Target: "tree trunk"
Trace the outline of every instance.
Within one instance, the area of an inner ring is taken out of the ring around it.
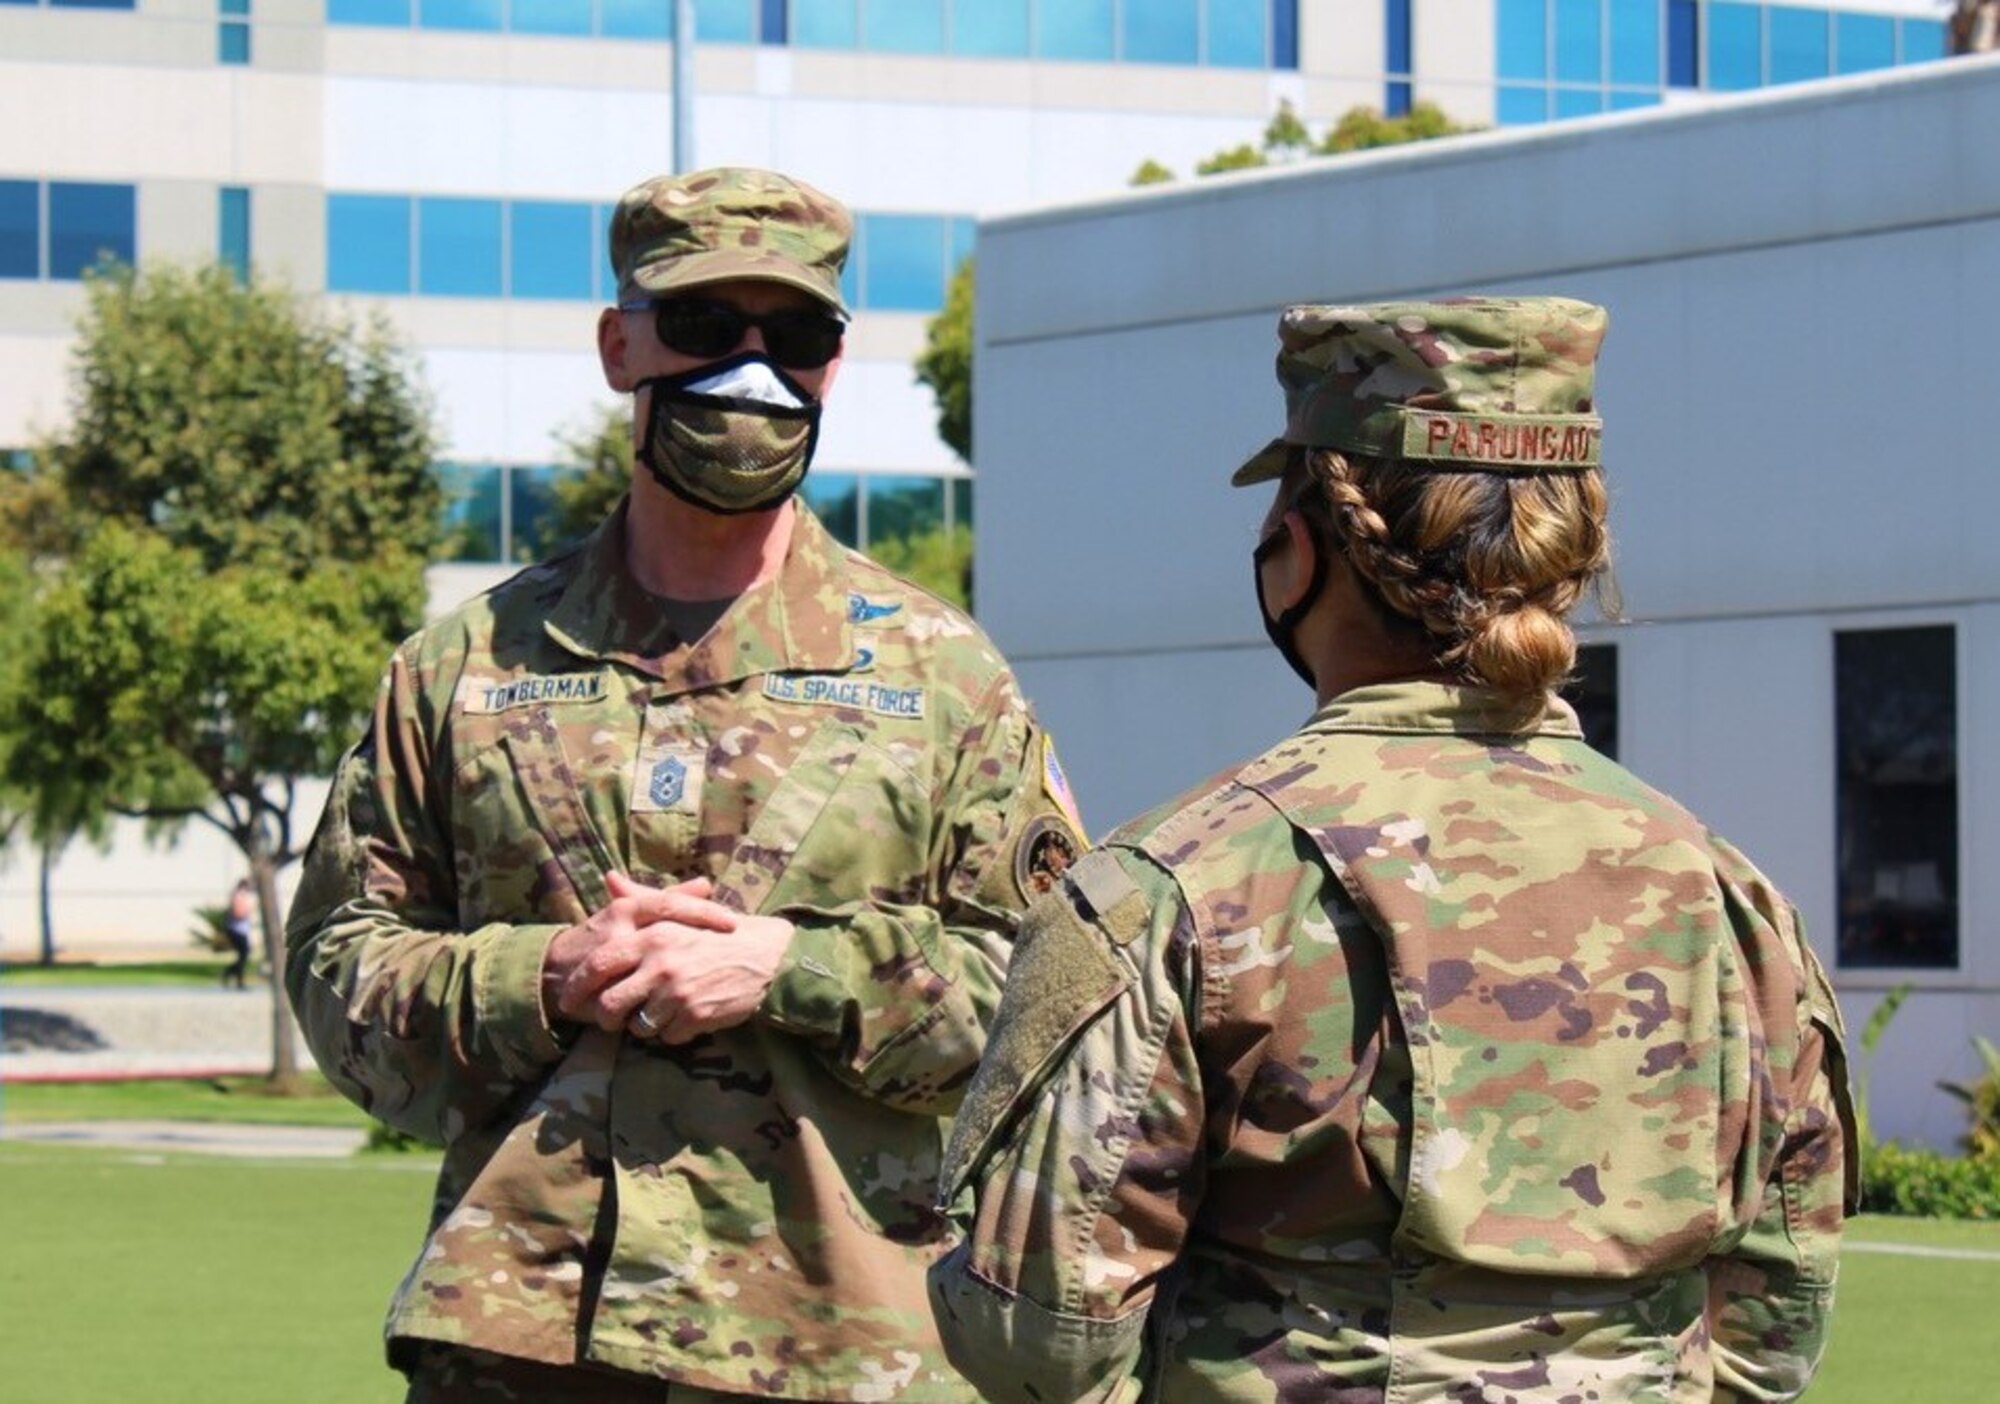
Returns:
[[[39,861],[38,894],[40,932],[40,963],[44,966],[53,966],[56,961],[57,950],[55,941],[52,908],[52,871],[59,852],[55,845],[45,842],[38,846]]]
[[[293,1019],[287,999],[284,980],[286,953],[276,888],[276,866],[269,851],[269,843],[261,825],[253,825],[247,849],[253,884],[258,896],[260,921],[272,995],[272,1085],[288,1091],[300,1082]]]

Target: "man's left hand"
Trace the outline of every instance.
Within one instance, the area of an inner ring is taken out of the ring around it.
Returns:
[[[793,940],[793,923],[781,918],[743,914],[708,902],[728,918],[735,928],[726,932],[686,926],[683,938],[657,944],[631,973],[597,993],[593,1020],[602,1026],[677,1045],[743,1023],[757,1012]],[[639,896],[650,889],[621,873],[611,873],[608,879],[613,897]]]

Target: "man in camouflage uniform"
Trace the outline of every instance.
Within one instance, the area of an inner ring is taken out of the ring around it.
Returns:
[[[806,1399],[958,1401],[972,1393],[942,1360],[922,1289],[940,1245],[931,1205],[949,1116],[980,1057],[1020,910],[1081,848],[1061,771],[1000,656],[967,617],[835,542],[795,497],[841,352],[847,211],[810,187],[764,171],[720,170],[647,182],[623,197],[610,230],[621,305],[601,315],[598,344],[609,384],[636,395],[638,463],[627,500],[582,547],[524,573],[427,627],[393,655],[370,730],[341,767],[290,918],[289,993],[323,1069],[369,1113],[446,1148],[429,1238],[393,1303],[386,1334],[417,1399],[665,1401],[722,1393]]]
[[[1029,911],[992,1041],[947,1153],[947,1196],[976,1195],[969,1240],[931,1274],[934,1303],[951,1357],[992,1400],[1462,1401],[1466,1404],[1790,1399],[1808,1383],[1823,1349],[1854,1154],[1837,1006],[1791,906],[1736,850],[1583,741],[1573,711],[1558,699],[1400,673],[1352,686],[1374,599],[1336,547],[1306,531],[1291,542],[1315,554],[1329,584],[1290,634],[1321,704],[1302,730],[1263,755],[1113,833]],[[1604,314],[1580,302],[1530,300],[1291,310],[1281,324],[1289,432],[1235,474],[1239,486],[1292,474],[1306,444],[1447,473],[1594,473],[1599,453],[1590,382]],[[1283,486],[1266,530],[1296,528]]]

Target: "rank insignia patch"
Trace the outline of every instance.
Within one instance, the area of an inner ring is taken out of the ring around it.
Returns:
[[[705,768],[705,751],[682,742],[670,748],[650,747],[643,750],[634,769],[630,799],[632,813],[699,813]]]

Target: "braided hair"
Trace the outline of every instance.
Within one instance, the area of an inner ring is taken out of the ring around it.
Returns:
[[[1382,604],[1392,625],[1421,628],[1437,665],[1445,672],[1531,702],[1567,679],[1576,662],[1576,641],[1566,619],[1588,592],[1595,594],[1604,613],[1615,617],[1619,606],[1609,572],[1608,498],[1599,469],[1525,475],[1447,472],[1323,448],[1296,448],[1292,465],[1300,483],[1293,501],[1321,544],[1340,551]]]

